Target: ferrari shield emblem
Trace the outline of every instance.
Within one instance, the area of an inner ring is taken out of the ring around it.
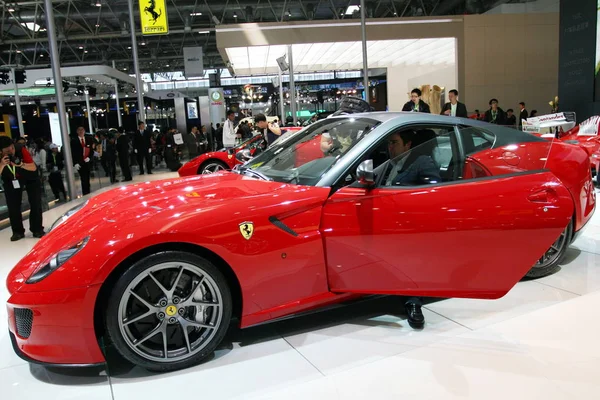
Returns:
[[[239,229],[242,236],[247,240],[248,240],[252,237],[254,230],[254,226],[252,222],[244,222],[239,225]]]
[[[174,316],[177,312],[177,308],[175,306],[171,305],[172,306],[167,307],[165,311],[168,316]]]

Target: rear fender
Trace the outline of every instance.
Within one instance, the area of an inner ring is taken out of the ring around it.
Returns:
[[[556,140],[552,144],[547,163],[547,167],[565,186],[569,191],[573,199],[575,206],[575,223],[574,230],[579,231],[591,217],[595,208],[595,194],[593,182],[591,176],[591,166],[590,157],[587,151],[580,146],[573,145]]]

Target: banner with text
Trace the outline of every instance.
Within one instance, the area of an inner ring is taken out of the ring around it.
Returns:
[[[203,52],[202,47],[183,47],[184,61],[184,70],[186,78],[199,77],[203,77],[204,73],[203,68]]]
[[[209,104],[210,122],[216,126],[217,123],[223,124],[225,118],[226,110],[225,108],[226,106],[222,88],[209,88]]]
[[[140,16],[142,35],[155,35],[168,34],[169,31],[168,26],[168,21],[166,7],[166,0],[140,0],[139,3]]]

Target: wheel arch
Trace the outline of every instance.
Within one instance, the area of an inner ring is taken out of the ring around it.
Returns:
[[[95,302],[94,309],[94,330],[98,341],[104,334],[104,307],[107,303],[111,290],[116,282],[127,268],[145,257],[158,252],[171,251],[182,251],[197,255],[207,259],[213,263],[224,275],[230,287],[232,296],[233,308],[232,318],[237,319],[237,325],[241,319],[243,300],[240,282],[230,265],[217,254],[201,246],[189,243],[175,242],[171,242],[153,245],[142,249],[132,254],[121,262],[109,275],[103,282]]]
[[[197,174],[200,175],[202,174],[202,169],[207,165],[211,163],[216,163],[220,164],[224,166],[226,170],[231,170],[231,167],[225,162],[217,158],[209,158],[203,162],[199,165],[197,170]]]

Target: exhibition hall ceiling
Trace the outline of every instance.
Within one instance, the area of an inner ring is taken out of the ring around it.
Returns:
[[[202,46],[204,50],[204,65],[207,69],[224,67],[225,63],[217,49],[215,31],[218,27],[229,24],[323,20],[356,20],[360,19],[359,0],[165,0],[169,29],[169,35],[145,36],[138,35],[138,46],[142,73],[177,71],[183,68],[183,48],[189,46]],[[133,73],[128,8],[128,0],[52,0],[59,44],[61,66],[100,64],[110,65],[114,59],[119,70]],[[50,65],[48,54],[48,41],[43,0],[10,1],[0,0],[0,66],[46,67]],[[366,13],[369,18],[386,18],[466,14],[481,13],[502,2],[497,0],[468,1],[462,0],[366,0]],[[150,0],[134,0],[134,17],[139,33],[139,1],[146,2]]]
[[[406,65],[407,66],[430,65],[454,65],[456,57],[456,40],[452,38],[434,38],[430,39],[414,39],[367,41],[367,49],[370,68]],[[300,44],[292,45],[294,72],[307,72],[333,70],[362,69],[362,41],[348,42]],[[278,67],[276,59],[287,53],[287,46],[283,45],[237,47],[224,49],[236,75],[252,75],[277,73]]]

